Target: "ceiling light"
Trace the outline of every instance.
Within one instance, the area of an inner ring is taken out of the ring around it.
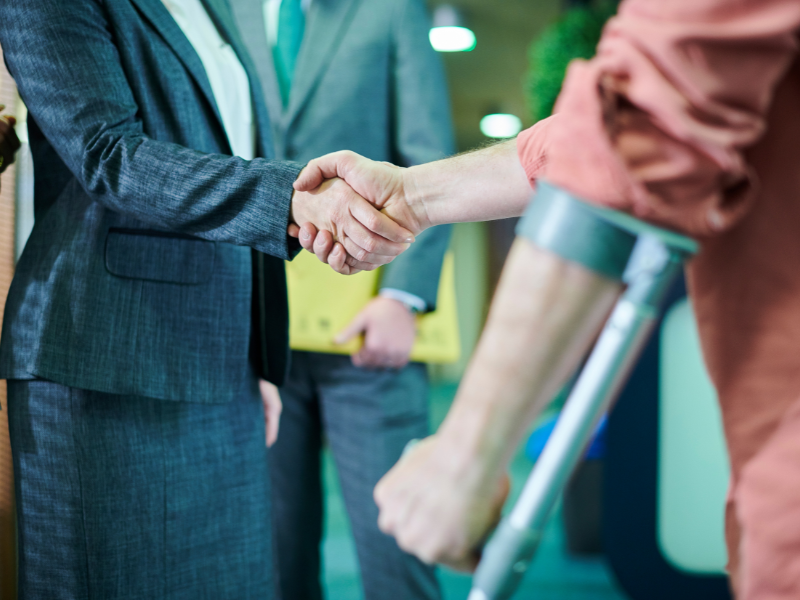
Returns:
[[[485,136],[493,138],[509,138],[514,136],[520,132],[522,128],[522,121],[516,116],[511,114],[497,113],[489,114],[483,117],[480,122],[480,130]]]
[[[437,52],[457,52],[470,51],[476,47],[476,38],[474,33],[464,25],[464,20],[460,12],[454,6],[445,4],[437,7],[433,14],[433,26],[429,33],[430,43]]]

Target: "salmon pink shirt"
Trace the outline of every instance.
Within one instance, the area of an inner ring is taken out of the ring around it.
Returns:
[[[770,534],[795,537],[772,545],[793,548],[795,586],[785,595],[772,595],[756,581],[762,575],[748,574],[741,597],[800,598],[800,489],[795,486],[791,521],[763,518],[749,524],[738,493],[746,467],[768,444],[800,400],[800,65],[797,60],[800,0],[627,0],[606,27],[595,59],[571,64],[554,115],[518,136],[518,154],[531,182],[541,177],[586,199],[699,238],[703,250],[688,268],[687,274],[707,366],[718,391],[731,458],[732,480],[727,526],[731,567],[736,570],[742,553],[753,565]],[[769,466],[762,477],[753,477],[754,487],[784,489],[771,480]],[[742,550],[740,537],[750,529],[754,540],[749,551]],[[798,445],[793,451],[800,464],[800,426],[793,432]],[[776,477],[800,477],[783,469]],[[759,499],[791,492],[764,493]],[[772,555],[773,563],[787,558]]]

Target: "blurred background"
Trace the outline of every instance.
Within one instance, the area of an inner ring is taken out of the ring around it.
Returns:
[[[603,428],[552,519],[547,535],[517,597],[544,599],[728,598],[723,570],[726,557],[721,533],[727,469],[714,395],[702,366],[691,311],[681,287],[674,290],[672,305],[619,403],[618,408]],[[458,152],[473,149],[494,140],[508,138],[549,115],[569,58],[592,56],[602,24],[616,10],[616,3],[555,0],[430,0],[433,25],[430,42],[441,54],[446,69]],[[494,222],[456,225],[452,240],[461,353],[458,362],[431,366],[431,427],[435,430],[448,409],[479,336],[493,291],[513,237],[515,219]],[[20,118],[19,133],[24,145],[15,165],[3,175],[0,197],[0,300],[4,301],[14,266],[33,223],[32,163],[26,151],[25,110],[6,71],[0,66],[0,101]],[[332,459],[325,455],[326,516],[324,550],[324,580],[327,597],[333,600],[362,599],[356,556]],[[4,410],[0,414],[0,598],[14,598],[13,494],[3,385],[0,395]],[[531,428],[529,444],[520,448],[512,463],[513,501],[544,443],[564,395]],[[470,577],[442,569],[439,576],[447,599],[466,598]]]

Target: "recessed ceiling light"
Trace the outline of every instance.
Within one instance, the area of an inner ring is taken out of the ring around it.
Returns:
[[[512,114],[495,113],[486,115],[480,120],[480,130],[485,136],[493,138],[509,138],[518,134],[522,128],[522,122],[518,117]]]
[[[433,27],[429,33],[430,42],[434,49],[439,52],[467,52],[473,50],[476,45],[476,38],[473,32],[469,28],[455,26]]]
[[[452,5],[445,4],[437,7],[433,14],[433,26],[430,31],[429,36],[430,42],[434,49],[440,52],[459,52],[470,51],[475,48],[476,42],[475,34],[470,29],[466,27],[462,13]]]

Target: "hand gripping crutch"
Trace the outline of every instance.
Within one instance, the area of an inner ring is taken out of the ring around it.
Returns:
[[[533,558],[551,509],[583,454],[600,418],[608,410],[630,373],[659,315],[664,298],[684,262],[696,252],[697,244],[689,238],[651,226],[618,212],[593,207],[541,181],[534,203],[518,229],[518,234],[527,237],[538,245],[605,275],[622,280],[628,286],[617,302],[571,392],[559,419],[516,504],[484,548],[468,600],[503,600],[511,597]]]

